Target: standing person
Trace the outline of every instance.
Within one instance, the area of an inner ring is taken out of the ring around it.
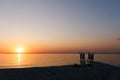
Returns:
[[[85,63],[85,53],[82,53],[81,51],[80,56],[80,64],[84,65]]]
[[[94,54],[92,53],[88,53],[88,57],[87,62],[89,64],[94,64]]]

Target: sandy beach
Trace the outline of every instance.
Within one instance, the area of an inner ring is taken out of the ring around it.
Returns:
[[[25,68],[21,68],[5,69],[0,69],[0,80],[120,80],[120,68],[110,65],[97,62],[93,65],[95,66],[83,65],[85,66],[79,65],[76,66],[72,65],[59,66],[47,67],[37,67]]]

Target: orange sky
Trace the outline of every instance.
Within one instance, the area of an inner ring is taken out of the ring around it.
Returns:
[[[20,47],[24,49],[24,52],[28,53],[31,52],[31,53],[38,52],[67,52],[76,51],[74,52],[81,51],[95,51],[99,52],[101,51],[116,52],[120,52],[120,39],[119,41],[120,33],[120,10],[119,1],[112,1],[108,3],[108,1],[93,1],[81,1],[82,0],[74,1],[64,1],[52,0],[54,1],[44,0],[31,0],[33,1],[25,0],[14,1],[6,0],[2,0],[0,6],[0,52],[3,53],[13,53],[17,50],[15,49]]]

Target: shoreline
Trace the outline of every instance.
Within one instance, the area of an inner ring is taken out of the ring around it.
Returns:
[[[118,67],[117,67],[110,65],[102,63],[96,62],[94,66],[82,65],[76,65],[78,66],[72,65],[59,66],[43,67],[38,67],[22,68],[18,68],[4,69],[0,69],[0,80],[82,80],[80,79],[85,80],[120,80],[120,68]]]

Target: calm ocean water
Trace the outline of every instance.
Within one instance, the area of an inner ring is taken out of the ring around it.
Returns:
[[[27,67],[36,67],[51,66],[66,65],[71,64],[75,64],[75,63],[79,64],[80,59],[79,58],[79,54],[19,54],[21,55],[17,54],[0,54],[0,68],[14,68],[18,67],[16,68]],[[120,67],[120,54],[95,54],[95,61],[97,61],[113,65],[118,66]],[[87,56],[86,57],[87,59]]]

